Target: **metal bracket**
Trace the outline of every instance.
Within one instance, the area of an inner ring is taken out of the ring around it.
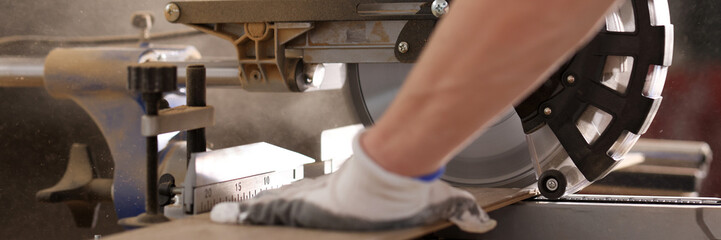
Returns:
[[[414,63],[420,55],[432,32],[436,24],[436,20],[411,20],[405,25],[396,42],[395,55],[399,62],[406,63]],[[406,44],[405,51],[401,51],[401,45]]]
[[[297,66],[301,68],[300,58],[286,58],[286,44],[290,41],[313,29],[313,23],[278,23],[259,23],[222,23],[207,25],[189,25],[202,31],[222,38],[231,41],[236,48],[239,66],[241,86],[247,90],[264,92],[283,91],[293,91],[298,92],[305,89],[304,83],[297,82],[295,76]]]
[[[295,0],[222,0],[220,1],[193,1],[171,2],[166,7],[166,19],[172,22],[188,24],[219,23],[277,22],[339,21],[365,21],[437,19],[430,10],[432,0],[305,0],[301,1]]]
[[[214,110],[213,106],[199,107],[180,106],[173,108],[160,110],[158,116],[151,116],[143,115],[141,121],[141,134],[144,136],[156,136],[163,133],[178,131],[183,131],[202,128],[209,127],[214,125]]]
[[[184,24],[230,41],[236,47],[239,64],[241,87],[250,91],[273,92],[300,92],[309,88],[303,77],[296,77],[298,73],[302,73],[303,63],[342,63],[415,61],[438,18],[431,13],[431,0],[309,0],[305,1],[287,0],[245,0],[243,1],[196,1],[170,2],[165,9],[166,19],[171,22]],[[406,31],[407,36],[413,47],[409,53],[401,57],[394,53],[395,45],[402,28]],[[418,21],[410,23],[406,25],[406,21]]]

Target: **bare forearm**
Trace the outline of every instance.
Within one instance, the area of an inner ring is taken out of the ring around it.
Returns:
[[[522,98],[547,76],[597,30],[602,17],[614,4],[615,0],[578,1],[574,0],[525,0],[507,1],[485,0],[457,0],[452,2],[451,11],[440,23],[396,99],[375,126],[365,133],[361,141],[368,154],[386,169],[403,175],[416,176],[435,171],[505,108]]]

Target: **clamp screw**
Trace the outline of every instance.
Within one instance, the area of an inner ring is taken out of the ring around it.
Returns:
[[[179,6],[175,3],[168,3],[165,7],[164,11],[164,15],[167,21],[168,20],[170,22],[174,22],[178,20],[180,16],[180,10]]]
[[[575,76],[573,75],[568,75],[566,79],[569,84],[573,84],[575,81]]]
[[[552,113],[552,109],[549,107],[545,107],[543,111],[543,113],[547,116],[551,115]]]
[[[408,52],[409,48],[409,44],[407,42],[403,41],[398,44],[398,50],[400,53],[404,53]]]

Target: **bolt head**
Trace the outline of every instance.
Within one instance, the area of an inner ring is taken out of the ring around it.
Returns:
[[[398,50],[400,53],[404,53],[408,52],[409,48],[409,44],[407,42],[403,41],[398,44]]]
[[[179,6],[175,3],[168,3],[165,7],[164,11],[164,15],[167,21],[172,22],[174,22],[178,20],[180,16],[180,10]]]
[[[558,181],[554,178],[550,178],[546,181],[545,185],[548,190],[552,191],[556,191],[558,188]]]
[[[573,84],[575,81],[576,80],[574,75],[568,75],[566,79],[566,80],[569,84]]]
[[[449,7],[448,2],[445,0],[434,0],[431,6],[431,10],[434,16],[439,17],[448,13]]]
[[[547,116],[551,115],[552,113],[552,109],[549,107],[545,107],[543,111],[543,113]]]
[[[151,13],[143,12],[137,12],[132,15],[131,19],[131,23],[134,27],[142,29],[150,28],[154,22],[154,18],[152,14]]]

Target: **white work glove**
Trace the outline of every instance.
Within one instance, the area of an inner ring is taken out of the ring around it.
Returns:
[[[444,182],[436,179],[430,182],[426,182],[388,172],[368,157],[360,146],[357,135],[353,142],[354,156],[350,158],[338,172],[315,179],[308,179],[274,190],[264,191],[252,199],[242,202],[227,202],[218,204],[212,209],[210,217],[212,221],[223,223],[245,223],[271,225],[279,225],[340,230],[383,230],[404,228],[431,224],[448,219],[464,231],[476,233],[486,232],[494,228],[496,224],[477,204],[473,196],[468,192],[455,188]]]

